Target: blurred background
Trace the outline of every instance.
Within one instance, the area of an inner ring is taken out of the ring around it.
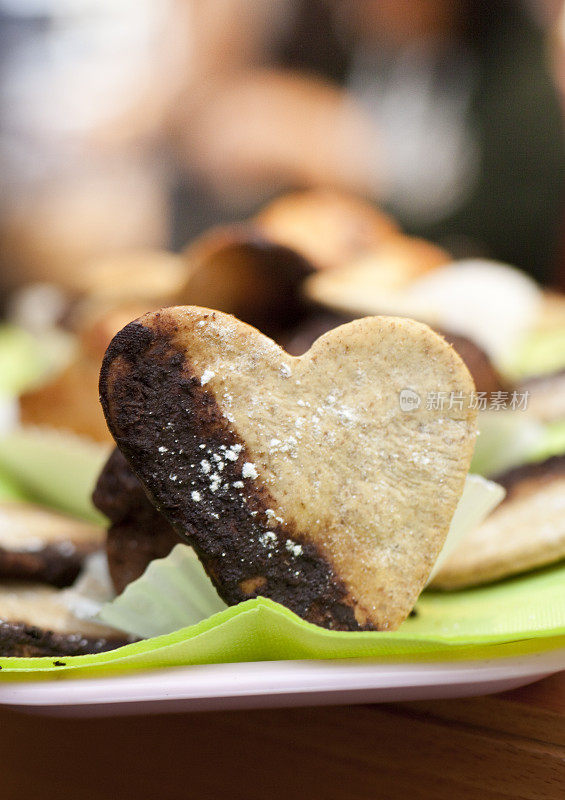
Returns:
[[[542,283],[565,286],[565,14],[558,0],[224,0],[0,0],[0,155],[2,182],[0,213],[2,295],[30,281],[52,281],[72,287],[91,259],[135,248],[182,248],[210,226],[249,218],[270,199],[293,188],[328,187],[349,191],[381,206],[408,232],[438,243],[456,257],[483,256],[518,265]]]

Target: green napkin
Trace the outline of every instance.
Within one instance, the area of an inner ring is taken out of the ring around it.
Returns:
[[[563,565],[482,588],[455,593],[424,593],[416,606],[417,615],[407,620],[397,632],[337,632],[325,630],[304,621],[285,608],[265,598],[250,600],[220,612],[197,624],[169,634],[135,643],[110,652],[89,656],[54,658],[0,658],[0,680],[10,680],[81,677],[127,672],[159,667],[264,660],[365,658],[381,661],[403,662],[489,659],[540,653],[563,648],[565,665],[565,569]]]

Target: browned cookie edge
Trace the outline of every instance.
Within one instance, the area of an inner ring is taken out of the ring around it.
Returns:
[[[85,637],[79,634],[62,634],[17,622],[7,622],[0,620],[0,657],[14,657],[71,656],[93,654],[115,649],[128,643],[132,640]]]

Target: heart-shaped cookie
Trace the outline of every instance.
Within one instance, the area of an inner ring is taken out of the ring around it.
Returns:
[[[464,484],[474,446],[476,413],[467,401],[474,387],[466,367],[451,347],[428,327],[407,319],[376,317],[354,321],[322,336],[304,356],[293,358],[266,336],[228,315],[196,307],[175,307],[145,315],[119,332],[106,352],[100,379],[101,399],[111,433],[154,502],[181,535],[193,545],[223,599],[230,604],[259,595],[273,598],[309,621],[335,629],[396,629],[412,608],[442,546]],[[447,400],[441,409],[433,400],[440,391]]]

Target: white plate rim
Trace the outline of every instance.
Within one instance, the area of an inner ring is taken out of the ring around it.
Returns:
[[[523,656],[475,661],[407,663],[351,659],[320,661],[272,661],[168,667],[140,673],[102,677],[0,683],[0,705],[51,714],[78,713],[83,715],[137,713],[170,710],[191,710],[310,705],[425,699],[479,695],[521,686],[565,669],[565,648],[554,651]]]

